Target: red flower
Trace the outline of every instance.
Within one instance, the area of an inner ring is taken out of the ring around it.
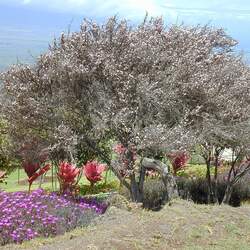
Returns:
[[[39,171],[34,173],[28,180],[30,184],[30,186],[33,182],[35,180],[40,176],[47,172],[51,167],[50,164],[46,164],[46,165],[39,170]]]
[[[73,185],[74,181],[75,183],[75,178],[79,175],[80,171],[80,169],[79,169],[73,165],[69,163],[65,162],[61,162],[59,166],[58,176],[63,185],[64,186],[68,186]]]
[[[92,185],[97,182],[101,180],[102,178],[101,174],[103,173],[106,168],[107,167],[103,164],[101,164],[96,161],[88,161],[84,167],[83,165],[84,170],[84,173],[87,179],[90,181],[91,185]]]
[[[27,162],[23,162],[22,165],[25,171],[29,178],[28,177],[29,187],[29,192],[31,187],[31,186],[34,181],[40,176],[47,172],[50,168],[51,167],[50,164],[46,164],[45,166],[41,168],[41,166],[38,162],[34,163]]]
[[[174,173],[175,174],[184,167],[185,167],[185,166],[189,159],[189,155],[185,152],[176,152],[178,153],[173,153],[166,155],[169,157],[173,167]]]
[[[25,171],[29,178],[34,175],[39,168],[40,168],[40,164],[37,162],[38,163],[24,162],[23,161],[22,165]]]

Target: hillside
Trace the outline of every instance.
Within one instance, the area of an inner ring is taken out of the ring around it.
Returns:
[[[187,201],[179,200],[175,200],[158,212],[154,212],[146,211],[136,207],[129,211],[111,207],[101,220],[98,221],[96,225],[93,225],[85,229],[79,229],[61,236],[51,239],[37,239],[20,246],[9,245],[0,249],[42,249],[46,250],[59,249],[119,249],[123,250],[128,249],[225,249],[250,249],[250,205],[245,205],[239,208],[235,208],[227,206],[217,206],[197,205]]]

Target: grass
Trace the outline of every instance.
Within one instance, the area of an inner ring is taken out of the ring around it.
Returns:
[[[188,177],[205,178],[206,176],[207,166],[204,164],[194,164],[188,163],[187,166],[182,169],[183,170],[178,171],[178,176]],[[222,174],[230,170],[228,166],[225,166],[221,167],[221,165],[218,169],[218,174]],[[215,167],[213,166],[211,166],[210,169],[211,176],[213,176],[215,171]]]
[[[20,183],[18,183],[18,170],[16,170],[9,174],[7,178],[6,177],[7,184],[1,183],[0,185],[0,189],[1,189],[8,192],[25,191],[28,190],[28,181],[26,184],[24,183],[28,178],[26,174],[23,169],[20,169],[19,172],[19,177]],[[52,186],[51,182],[46,182],[41,184],[44,189],[48,189],[52,188]],[[31,189],[34,190],[38,188],[39,188],[39,180],[38,182],[34,182]],[[51,171],[48,171],[47,175],[45,176],[51,176]]]
[[[180,176],[189,177],[193,176],[201,178],[205,178],[206,174],[206,165],[204,164],[188,164],[184,169],[178,172],[179,177]],[[29,189],[28,188],[28,184],[24,185],[18,184],[18,170],[16,170],[10,174],[7,179],[7,185],[3,184],[0,183],[0,189],[2,189],[9,192],[21,191]],[[55,190],[55,187],[52,187],[52,185],[51,181],[49,182],[45,182],[41,184],[44,189]],[[20,180],[27,180],[27,176],[23,169],[20,169]],[[116,180],[116,178],[113,173],[109,172],[108,175],[108,181],[112,181]],[[82,177],[80,183],[82,185],[89,185],[89,184],[88,180],[84,177]],[[32,186],[32,190],[36,190],[39,186],[39,182],[35,182]],[[51,170],[47,172],[46,176],[50,176],[52,175]],[[211,174],[213,175],[214,171],[214,167],[211,167]],[[58,184],[57,182],[57,186],[58,188]]]
[[[179,176],[188,177],[205,178],[206,176],[206,174],[207,168],[205,164],[194,164],[188,163],[183,169],[178,171],[177,175]],[[214,174],[214,166],[211,166],[210,170],[212,177]]]
[[[234,208],[229,206],[201,205],[178,199],[173,201],[158,212],[154,212],[135,207],[130,211],[119,209],[112,206],[101,220],[95,224],[83,229],[79,228],[62,236],[54,238],[42,239],[36,239],[19,246],[13,245],[3,247],[3,249],[36,249],[41,248],[50,250],[55,249],[82,249],[82,245],[87,249],[185,249],[189,250],[194,249],[250,249],[250,222],[249,218],[250,214],[250,206],[246,205],[239,208]]]
[[[20,181],[18,184],[18,170],[13,171],[11,174],[10,173],[6,179],[7,183],[8,184],[0,183],[0,189],[1,189],[8,192],[24,191],[28,190],[28,187],[27,176],[23,169],[19,170],[20,177]],[[50,181],[46,181],[40,186],[44,189],[49,190],[58,190],[59,186],[58,180],[57,182],[56,189],[54,185],[52,188],[52,182]],[[89,181],[83,176],[82,176],[80,181],[79,184],[82,185],[88,186],[89,185]],[[114,175],[110,172],[108,172],[107,178],[108,182],[112,182],[116,179]],[[32,184],[32,186],[31,190],[35,190],[35,189],[39,188],[40,185],[39,180]],[[50,169],[46,174],[45,176],[47,177],[51,177],[52,173]]]
[[[132,211],[111,207],[100,221],[86,228],[79,228],[60,236],[53,238],[41,239],[37,239],[27,242],[22,245],[6,245],[0,249],[36,249],[40,248],[47,249],[81,249],[83,245],[87,249],[181,249],[192,250],[211,249],[215,250],[224,249],[240,249],[244,250],[250,249],[250,206],[247,202],[240,207],[236,208],[224,205],[220,206],[214,205],[199,205],[183,200],[177,199],[172,201],[159,212],[153,212],[132,206]],[[7,178],[8,185],[0,184],[0,187],[8,191],[27,190],[27,185],[17,185],[17,170]],[[197,171],[205,169],[205,165],[190,165],[189,171]],[[42,188],[51,188],[51,182],[42,184]],[[22,170],[20,173],[20,179],[27,179],[26,175]],[[84,177],[81,182],[82,185],[90,185]],[[108,178],[109,181],[114,180],[112,173]],[[32,188],[37,188],[39,184],[35,184]],[[51,175],[50,171],[47,175]]]

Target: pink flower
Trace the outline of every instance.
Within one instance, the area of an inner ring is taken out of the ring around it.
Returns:
[[[105,171],[106,167],[104,164],[101,164],[96,161],[89,161],[83,166],[84,170],[84,173],[87,179],[90,181],[91,185],[92,185],[97,182],[101,180],[102,178],[101,174]]]
[[[114,152],[118,153],[116,154],[121,154],[125,153],[126,149],[122,144],[118,144],[116,146],[115,144],[113,151],[114,149]]]
[[[61,162],[59,166],[58,176],[59,178],[62,182],[64,186],[74,185],[73,184],[77,176],[79,175],[80,171],[77,167],[69,163],[65,162]]]

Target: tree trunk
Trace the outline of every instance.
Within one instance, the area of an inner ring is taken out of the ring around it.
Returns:
[[[222,203],[223,202],[225,204],[229,204],[231,197],[233,189],[233,185],[232,184],[228,184],[226,188],[226,189],[223,199]]]
[[[132,174],[130,177],[130,190],[131,198],[133,202],[142,202],[143,198],[143,196],[139,189],[139,186],[137,182],[136,181],[135,174]]]
[[[217,204],[219,204],[218,193],[218,173],[219,161],[219,157],[223,149],[221,148],[216,148],[215,151],[215,166],[214,181],[214,202]]]
[[[240,172],[235,176],[234,176],[232,180],[230,180],[231,175],[230,177],[231,172],[229,172],[229,175],[226,189],[223,200],[223,203],[228,204],[230,204],[229,203],[233,189],[234,185],[236,185],[240,180],[243,177],[249,172],[250,172],[250,162],[246,162],[245,165],[242,165],[243,170]],[[232,169],[231,167],[230,171]]]
[[[231,177],[232,173],[233,173],[234,179],[236,174],[234,172],[236,170],[234,170],[237,158],[237,156],[235,160],[234,158],[234,152],[233,150],[232,156],[232,160],[231,167],[228,173],[227,178],[227,183],[225,193],[223,198],[222,203],[227,204],[229,204],[229,200],[230,202],[233,186],[233,185],[231,181]]]
[[[178,191],[176,182],[173,176],[169,174],[168,170],[168,166],[160,161],[148,158],[143,158],[142,163],[142,165],[146,171],[147,168],[158,172],[161,176],[163,182],[165,186],[167,195],[168,197],[166,198],[171,199],[177,197],[178,197]]]
[[[18,184],[20,184],[20,167],[18,167]]]
[[[143,158],[141,161],[141,167],[140,171],[139,182],[136,181],[135,174],[130,175],[130,190],[131,198],[133,202],[142,202],[143,200],[143,186],[145,179],[146,169],[152,169],[158,172],[161,176],[163,182],[165,186],[168,200],[172,198],[177,197],[178,195],[177,185],[173,176],[168,173],[168,166],[160,161],[148,158]]]
[[[214,183],[214,202],[217,204],[219,204],[218,193],[218,183],[217,172],[218,166],[215,166],[215,170]]]
[[[139,191],[142,195],[142,200],[143,198],[143,193],[144,183],[145,179],[146,171],[145,167],[141,164],[140,169],[139,184]]]
[[[209,203],[213,202],[213,196],[212,185],[211,180],[210,165],[210,160],[206,162],[207,168],[206,176],[207,180],[208,188],[208,198],[207,202]]]
[[[43,187],[42,186],[44,174],[43,173],[40,177],[39,184],[39,188]]]

